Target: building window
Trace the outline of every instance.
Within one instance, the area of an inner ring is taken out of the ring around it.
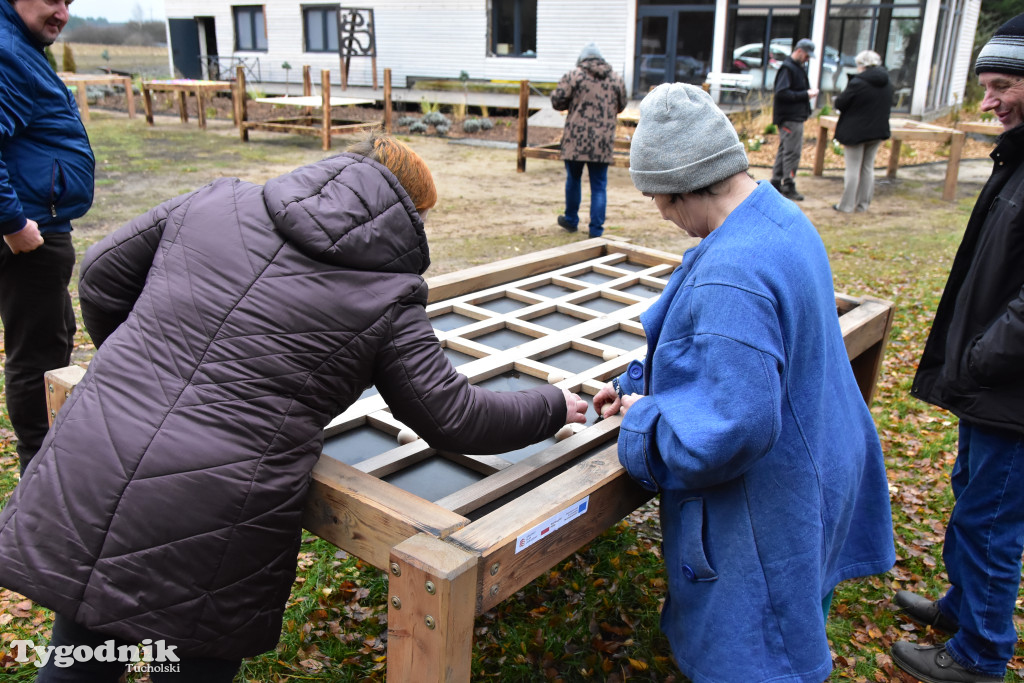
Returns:
[[[337,53],[339,49],[338,42],[338,6],[324,6],[322,7],[308,7],[304,9],[305,52],[326,52]]]
[[[235,33],[235,51],[267,51],[267,42],[263,6],[258,6],[233,6]]]
[[[491,53],[500,56],[536,57],[537,13],[537,0],[492,0],[491,25]]]

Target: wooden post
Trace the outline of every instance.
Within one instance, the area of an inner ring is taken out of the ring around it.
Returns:
[[[525,172],[526,168],[526,158],[523,151],[527,143],[528,129],[528,120],[529,80],[521,80],[520,84],[519,103],[518,125],[517,142],[517,172]]]
[[[349,57],[342,57],[340,62],[341,76],[341,87],[342,91],[347,90],[347,81],[350,59]]]
[[[141,86],[145,116],[147,124],[151,126],[154,125],[152,95],[145,82],[143,81]]]
[[[246,84],[243,66],[236,66],[235,104],[234,105],[236,123],[239,129],[240,140],[244,142],[248,142],[248,130],[246,126],[247,116],[247,97]]]
[[[206,128],[205,102],[204,91],[202,86],[196,86],[196,96],[199,128],[205,130]]]
[[[828,129],[827,127],[819,123],[818,136],[815,150],[815,154],[812,172],[814,176],[820,176],[823,174],[824,160],[827,145]]]
[[[86,123],[90,121],[90,115],[87,97],[86,87],[84,83],[77,83],[75,86],[75,98],[79,108],[82,121]]]
[[[474,618],[477,604],[476,591],[479,556],[427,534],[419,534],[393,547],[390,558],[388,625],[387,679],[394,681],[415,681],[425,683],[466,683],[470,682]]]
[[[331,90],[329,70],[324,68],[321,73],[322,105],[322,148],[325,152],[331,148],[331,109],[330,102]]]
[[[303,65],[303,96],[308,97],[312,95],[312,87],[310,65]],[[313,113],[312,107],[305,107],[302,111],[302,117],[312,117]]]
[[[176,94],[180,119],[182,123],[187,123],[188,121],[187,103],[186,98],[186,92],[183,90],[178,90]]]
[[[383,70],[384,82],[384,124],[385,132],[389,134],[392,132],[392,119],[393,109],[391,85],[391,69],[387,68]]]
[[[51,370],[44,374],[44,379],[46,386],[46,398],[49,421],[52,425],[60,409],[69,397],[75,385],[79,383],[84,376],[86,370],[79,366],[73,365],[62,368]]]
[[[891,140],[891,147],[887,170],[887,178],[891,180],[896,179],[902,142],[894,136]]]
[[[132,80],[130,77],[124,77],[123,81],[125,90],[126,101],[129,118],[135,118],[136,112],[134,94],[134,90]]]
[[[370,58],[372,59],[373,81],[373,89],[375,92],[378,88],[377,65],[376,56],[375,54]]]
[[[956,187],[958,180],[958,174],[961,156],[965,141],[965,133],[958,131],[952,133],[950,141],[950,152],[947,164],[947,170],[943,192],[943,199],[949,201],[954,201],[956,194]]]

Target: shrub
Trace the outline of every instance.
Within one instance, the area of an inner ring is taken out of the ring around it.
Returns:
[[[428,130],[428,126],[422,121],[417,120],[409,125],[409,132],[414,133],[426,133]]]
[[[74,73],[77,71],[77,67],[70,43],[65,43],[63,47],[62,71],[67,72]]]
[[[447,135],[450,129],[450,125],[444,124],[442,125],[436,125],[435,128],[436,133],[443,136]]]
[[[58,71],[56,59],[49,45],[44,48],[44,53],[46,57],[48,62],[55,72]]]
[[[470,133],[470,134],[479,132],[481,128],[480,121],[476,119],[468,119],[463,122],[462,126],[465,133]]]
[[[411,125],[419,121],[418,117],[410,116],[403,116],[397,119],[396,125],[400,127],[406,127]]]
[[[775,123],[770,123],[765,126],[764,130],[764,134],[775,134],[779,131]]]
[[[438,111],[432,111],[423,116],[422,121],[426,124],[436,126],[450,126],[450,120]]]
[[[489,130],[494,127],[494,123],[488,118],[478,119],[482,130]]]

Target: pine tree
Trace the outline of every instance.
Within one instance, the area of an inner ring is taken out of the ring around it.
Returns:
[[[74,56],[70,44],[64,42],[63,49],[62,71],[70,73],[75,73],[77,69]]]
[[[48,62],[55,72],[57,71],[57,61],[49,45],[44,48],[44,53],[46,57]]]

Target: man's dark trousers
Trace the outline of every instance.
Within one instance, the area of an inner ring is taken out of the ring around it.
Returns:
[[[779,127],[779,146],[773,168],[772,181],[784,190],[795,190],[795,176],[799,166],[802,150],[804,121],[785,121]]]
[[[49,426],[43,375],[46,371],[68,365],[73,348],[76,323],[68,287],[75,263],[75,255],[70,233],[48,233],[43,235],[45,243],[34,251],[15,255],[0,239],[0,319],[4,327],[6,403],[9,417],[18,440],[17,450],[22,472],[41,445]]]

